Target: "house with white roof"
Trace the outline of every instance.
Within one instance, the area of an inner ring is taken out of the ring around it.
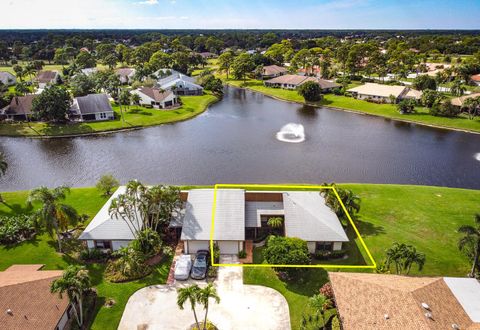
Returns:
[[[374,83],[367,83],[347,90],[353,97],[362,100],[369,100],[377,102],[391,103],[391,97],[397,102],[403,99],[409,98],[417,100],[421,98],[422,92],[414,90],[410,88],[405,86],[395,85],[390,85]]]
[[[0,81],[3,85],[8,86],[14,85],[16,82],[16,78],[12,73],[4,71],[0,71]]]
[[[209,250],[211,233],[214,242],[218,245],[221,254],[236,254],[245,249],[245,240],[261,240],[268,231],[268,219],[272,217],[281,217],[283,221],[283,234],[288,237],[296,237],[306,241],[310,254],[319,251],[337,251],[342,249],[343,243],[349,241],[344,229],[335,213],[326,205],[324,197],[318,192],[300,191],[248,191],[241,189],[217,189],[216,195],[214,189],[194,189],[182,192],[184,207],[173,215],[169,226],[180,233],[180,240],[184,242],[184,253],[193,254],[200,250]],[[112,219],[108,212],[112,199],[125,191],[125,187],[120,187],[99,212],[81,235],[80,239],[86,241],[89,248],[111,249],[115,250],[125,245],[134,238],[126,223],[120,219]],[[215,213],[213,231],[212,230],[212,212],[215,203]]]
[[[162,77],[157,82],[157,87],[164,90],[169,90],[173,91],[177,95],[203,95],[203,87],[197,84],[194,78],[188,76],[178,72],[174,70],[168,70],[172,73],[170,75]]]

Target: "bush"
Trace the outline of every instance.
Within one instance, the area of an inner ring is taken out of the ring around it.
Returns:
[[[362,77],[362,79],[360,81],[363,83],[371,82],[375,82],[375,80],[371,78],[366,77]]]
[[[338,317],[339,316],[335,315],[332,320],[331,327],[332,330],[341,330],[340,322]]]
[[[437,88],[437,84],[434,78],[429,76],[430,75],[420,75],[414,79],[412,86],[416,89],[421,91],[429,89],[432,90],[436,90]]]
[[[152,271],[152,267],[145,263],[146,258],[143,254],[130,245],[112,253],[112,257],[116,257],[119,259],[111,260],[109,261],[105,270],[105,278],[110,281],[115,283],[129,281],[139,279],[149,275]]]
[[[92,262],[93,261],[98,262],[102,262],[107,260],[110,256],[110,254],[102,251],[98,249],[85,249],[81,251],[79,256],[81,260],[86,261]]]
[[[448,100],[444,102],[439,104],[438,102],[433,105],[430,109],[430,113],[435,116],[449,117],[453,117],[457,116],[460,112],[460,109],[456,107],[452,104],[450,100]]]
[[[216,278],[218,273],[218,267],[216,267],[212,266],[208,268],[208,271],[207,276],[210,278]]]
[[[21,242],[25,240],[31,239],[36,233],[37,224],[34,217],[30,215],[18,215],[10,217],[4,216],[0,217],[0,244],[13,244]]]
[[[334,297],[333,289],[330,282],[327,282],[320,288],[319,293],[323,295],[329,299],[333,299]]]
[[[130,243],[133,249],[141,253],[146,259],[154,255],[159,253],[161,250],[161,240],[159,234],[155,231],[149,228],[143,230],[138,233],[137,238]]]
[[[319,101],[323,98],[322,97],[321,91],[322,92],[320,85],[317,83],[312,81],[308,81],[298,87],[298,93],[302,96],[303,96],[306,101],[312,102]]]
[[[344,93],[343,89],[339,88],[334,88],[332,92],[334,93],[332,94],[339,95],[343,95]]]
[[[218,264],[220,260],[220,251],[219,247],[217,243],[215,243],[213,247],[213,251],[214,263]],[[209,258],[210,260],[212,259],[210,258]]]
[[[406,114],[413,113],[415,109],[415,101],[413,100],[403,99],[405,100],[401,100],[396,106],[398,110],[401,114]]]
[[[104,174],[99,180],[96,185],[96,188],[102,192],[105,196],[110,196],[112,192],[112,190],[118,186],[119,185],[119,181],[114,177],[110,174]]]
[[[310,263],[310,257],[306,241],[298,238],[291,237],[273,236],[274,235],[268,237],[266,245],[263,251],[263,255],[266,261],[270,264],[284,265],[291,264],[295,265],[308,264]],[[278,268],[278,270],[287,272],[290,277],[302,270],[302,268],[285,268],[287,269]]]
[[[240,252],[239,250],[238,257],[241,258],[246,258],[247,254],[245,250],[241,250]]]

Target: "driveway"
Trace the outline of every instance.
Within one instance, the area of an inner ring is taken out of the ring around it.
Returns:
[[[277,291],[266,287],[243,284],[243,267],[219,267],[218,278],[214,284],[221,299],[220,305],[211,302],[208,317],[220,330],[235,329],[273,329],[290,329],[290,321],[288,305],[284,297]],[[194,322],[194,318],[190,306],[186,304],[184,310],[180,310],[176,304],[177,296],[176,288],[187,285],[185,283],[177,282],[170,285],[159,285],[143,288],[132,295],[128,301],[119,326],[119,330],[158,329],[187,330]],[[221,263],[235,263],[236,256],[222,257]],[[204,309],[200,306],[196,310],[200,320],[204,318]],[[206,285],[204,282],[198,285]]]

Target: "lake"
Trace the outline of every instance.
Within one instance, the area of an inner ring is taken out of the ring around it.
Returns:
[[[385,183],[432,185],[480,189],[480,150],[480,135],[438,129],[324,108],[317,108],[279,101],[255,92],[226,86],[224,98],[197,117],[187,121],[144,129],[99,136],[55,139],[0,138],[0,151],[5,153],[9,167],[7,173],[0,181],[1,191],[28,189],[42,185],[53,186],[64,184],[75,186],[92,186],[103,173],[111,173],[122,181],[137,179],[145,183],[194,184],[237,183],[308,183],[341,182]],[[285,143],[276,139],[276,133],[287,123],[302,124],[307,138],[301,143]]]

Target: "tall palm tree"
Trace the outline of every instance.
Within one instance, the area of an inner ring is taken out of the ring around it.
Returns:
[[[76,210],[72,207],[62,202],[70,191],[69,187],[63,186],[58,187],[51,190],[44,186],[31,190],[27,202],[40,202],[42,205],[35,215],[45,226],[47,230],[51,235],[55,233],[57,237],[59,252],[62,252],[61,236],[61,232],[67,230],[70,225],[76,225],[80,218]]]
[[[469,276],[474,278],[476,269],[478,268],[480,269],[479,261],[480,257],[480,213],[477,213],[474,218],[474,225],[463,225],[457,230],[465,235],[460,239],[458,243],[459,249],[469,254],[472,258],[472,267]]]
[[[463,107],[467,109],[468,111],[468,115],[469,119],[474,119],[480,107],[480,97],[475,97],[477,98],[467,98],[464,102]]]
[[[194,315],[195,320],[197,327],[197,329],[200,329],[200,327],[195,309],[197,302],[199,302],[199,295],[201,290],[199,286],[195,284],[187,287],[177,289],[177,304],[182,311],[184,308],[184,304],[188,301],[190,301],[190,305]]]
[[[91,289],[91,284],[88,272],[84,267],[76,266],[71,265],[63,273],[62,277],[59,278],[52,282],[50,289],[52,293],[59,293],[60,299],[65,292],[68,297],[75,314],[78,325],[82,328],[83,322],[83,304],[84,294]]]
[[[388,270],[392,262],[395,264],[395,268],[396,274],[402,274],[404,271],[407,276],[410,271],[413,264],[415,264],[418,266],[418,270],[421,271],[426,261],[426,257],[424,253],[418,252],[414,246],[395,242],[390,248],[386,250],[386,257],[385,266]]]
[[[411,268],[413,264],[417,264],[419,272],[420,271],[421,271],[426,261],[426,257],[424,253],[418,252],[415,247],[411,246],[407,246],[407,249],[405,253],[404,260],[404,269],[406,270],[406,274],[407,276],[410,272]]]
[[[321,294],[316,294],[309,299],[309,305],[318,315],[319,313],[322,318],[323,324],[322,329],[326,329],[325,324],[325,313],[327,310],[331,305],[331,300],[326,297],[325,295]]]
[[[203,330],[207,330],[207,318],[209,306],[209,301],[212,297],[216,303],[220,303],[220,298],[218,295],[216,290],[211,283],[204,288],[199,291],[199,295],[198,298],[199,302],[204,306],[205,312],[204,320],[203,325]]]

